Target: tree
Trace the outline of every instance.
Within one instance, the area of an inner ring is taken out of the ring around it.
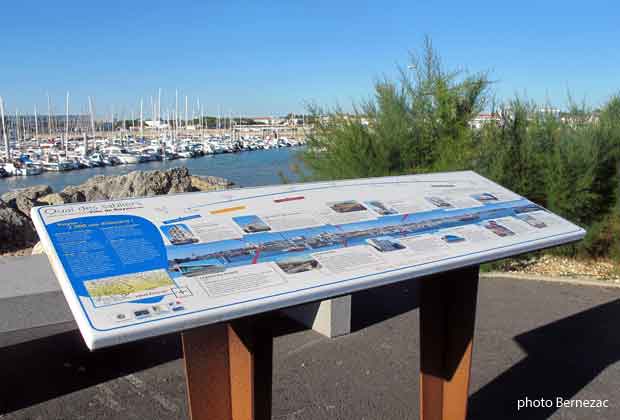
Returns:
[[[437,52],[433,47],[430,39],[426,39],[422,55],[411,55],[411,63],[407,69],[399,68],[399,78],[395,81],[384,78],[375,83],[374,97],[355,106],[353,112],[349,114],[338,108],[327,110],[317,107],[309,107],[309,111],[313,117],[315,128],[308,138],[308,147],[300,156],[312,179],[335,179],[416,173],[434,170],[463,169],[470,168],[475,155],[474,133],[469,123],[484,107],[488,98],[489,81],[485,72],[471,75],[461,71],[446,71]]]
[[[488,105],[490,81],[485,73],[469,74],[459,71],[445,71],[437,53],[427,38],[422,55],[411,55],[411,65],[406,69],[401,68],[397,80],[383,78],[375,83],[373,97],[355,106],[351,114],[339,108],[328,110],[317,107],[310,107],[315,129],[309,136],[307,149],[300,156],[312,179],[338,179],[466,169],[472,169],[588,229],[587,239],[576,247],[567,247],[562,251],[586,253],[591,256],[610,256],[620,260],[620,95],[612,97],[600,110],[592,111],[583,104],[577,105],[569,95],[569,112],[557,113],[549,104],[542,108],[538,104],[518,97],[490,108],[495,118],[478,130],[471,126],[472,119]]]
[[[514,191],[535,202],[545,205],[547,200],[545,168],[547,167],[547,159],[559,134],[559,122],[549,114],[537,112],[537,105],[517,97],[505,104],[499,106],[497,111],[492,112],[499,118],[498,124],[486,124],[479,133],[480,140],[477,145],[477,154],[478,158],[474,165],[475,170]]]

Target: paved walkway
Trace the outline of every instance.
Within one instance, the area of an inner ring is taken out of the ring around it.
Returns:
[[[470,418],[478,420],[521,419],[620,419],[620,290],[519,280],[483,279],[480,287],[470,404]],[[398,420],[418,418],[418,394],[419,344],[416,282],[411,282],[357,294],[353,300],[354,334],[330,341],[311,331],[302,330],[287,320],[278,320],[279,335],[275,341],[274,419],[301,420],[307,419]],[[187,414],[179,336],[173,335],[91,353],[86,350],[77,332],[58,332],[53,336],[0,349],[0,419],[185,419]],[[517,400],[527,397],[534,399],[608,399],[611,407],[600,409],[570,408],[530,408],[517,411]]]

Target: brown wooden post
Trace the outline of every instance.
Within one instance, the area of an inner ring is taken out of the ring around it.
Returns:
[[[467,413],[467,402],[470,377],[472,351],[475,321],[479,267],[477,266],[434,275],[421,280],[420,303],[421,366],[420,381],[420,420],[465,420]]]
[[[272,360],[273,337],[269,330],[261,330],[259,324],[250,320],[242,320],[231,323],[222,323],[193,329],[182,333],[183,349],[184,353],[190,418],[194,420],[266,420],[271,418]]]

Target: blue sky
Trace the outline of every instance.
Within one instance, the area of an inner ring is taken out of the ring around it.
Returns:
[[[320,1],[217,2],[205,1],[165,2],[136,0],[121,2],[36,1],[4,1],[1,9],[0,90],[9,110],[31,111],[35,103],[46,111],[46,91],[52,96],[56,111],[62,110],[65,90],[71,91],[73,113],[86,108],[88,95],[94,96],[97,114],[109,113],[113,105],[116,113],[138,111],[140,97],[147,99],[163,88],[162,110],[173,105],[175,88],[194,99],[199,96],[211,115],[217,112],[218,104],[223,113],[269,115],[303,111],[305,102],[348,107],[354,101],[370,96],[374,79],[382,75],[394,75],[396,64],[407,64],[409,52],[420,49],[425,35],[431,36],[446,65],[475,71],[488,70],[497,82],[494,87],[500,99],[519,93],[537,101],[549,100],[559,106],[565,105],[567,88],[576,98],[597,106],[620,88],[620,6],[617,1],[536,1],[502,2],[482,0],[471,2],[447,0],[440,2],[404,1]]]

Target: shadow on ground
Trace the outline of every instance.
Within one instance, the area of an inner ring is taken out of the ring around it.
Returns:
[[[620,360],[620,336],[617,332],[617,327],[620,316],[620,299],[613,301],[573,315],[517,336],[515,340],[528,355],[471,396],[469,400],[469,418],[479,420],[493,420],[509,418],[535,420],[547,419],[556,411],[555,407],[516,411],[517,399],[527,396],[531,399],[554,399],[558,397],[570,399],[595,378],[607,367]]]
[[[17,410],[133,373],[141,371],[182,357],[182,344],[178,333],[90,352],[86,347],[78,331],[72,330],[1,348],[2,371],[0,376],[3,384],[11,384],[0,391],[0,415]],[[367,290],[353,295],[352,306],[353,331],[357,331],[416,308],[418,287],[416,280]],[[306,328],[287,318],[273,314],[266,321],[271,328],[274,337],[291,334]]]
[[[0,395],[0,417],[5,414],[108,381],[160,365],[183,357],[183,352],[180,334],[171,334],[93,351],[88,350],[78,330],[72,330],[23,342],[18,344],[0,348],[0,380],[2,384]],[[262,317],[265,324],[269,326],[274,337],[291,334],[306,329],[299,324],[274,313]]]
[[[555,408],[516,411],[517,399],[527,396],[532,399],[561,397],[571,399],[610,365],[620,360],[620,335],[616,334],[620,311],[620,299],[592,308],[516,336],[515,340],[527,355],[472,395],[469,400],[469,418],[479,420],[516,419],[543,420],[554,414]],[[183,357],[179,334],[169,335],[91,352],[87,350],[78,331],[70,331],[0,349],[1,370],[0,415],[24,408],[104,382]],[[352,299],[353,330],[357,331],[407,312],[418,307],[418,282],[413,280],[398,284],[372,289],[355,294]],[[274,324],[274,335],[285,335],[304,329],[297,324],[281,317]]]
[[[352,295],[351,308],[351,328],[352,332],[358,331],[417,308],[419,303],[419,278],[410,280],[358,292]]]
[[[119,377],[146,369],[182,357],[182,349],[179,335],[169,335],[91,352],[87,349],[79,332],[74,330],[0,349],[2,392],[0,392],[0,415],[29,406]]]

